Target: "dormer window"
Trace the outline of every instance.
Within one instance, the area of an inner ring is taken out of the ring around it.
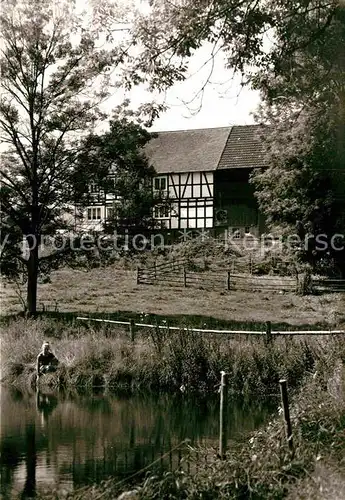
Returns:
[[[165,176],[154,177],[154,190],[157,191],[166,191],[167,187],[167,177]]]

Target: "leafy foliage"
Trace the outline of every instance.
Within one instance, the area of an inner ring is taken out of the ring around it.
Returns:
[[[152,190],[152,181],[154,173],[154,168],[150,166],[144,154],[144,146],[151,139],[152,135],[140,126],[126,118],[111,119],[108,131],[101,135],[92,134],[85,139],[83,146],[83,150],[78,159],[83,168],[83,173],[79,182],[83,182],[85,194],[87,193],[90,182],[95,182],[103,199],[108,194],[113,196],[112,216],[106,219],[105,229],[108,234],[118,230],[123,235],[125,231],[145,234],[154,228],[153,208],[155,204],[168,203],[168,200],[159,195],[155,195]],[[91,201],[90,194],[87,201]]]
[[[317,268],[331,262],[340,274],[345,276],[344,236],[345,232],[345,142],[345,61],[343,51],[345,40],[345,9],[338,8],[329,19],[326,27],[315,38],[311,37],[307,45],[302,45],[298,52],[292,55],[286,65],[282,62],[277,73],[266,74],[262,72],[257,75],[256,84],[262,91],[264,102],[258,114],[259,118],[270,125],[265,130],[268,168],[263,172],[255,173],[253,177],[260,205],[267,217],[267,221],[272,227],[283,226],[288,233],[294,231],[303,244],[296,246],[299,257]]]

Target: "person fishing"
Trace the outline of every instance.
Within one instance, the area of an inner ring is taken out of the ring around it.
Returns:
[[[37,369],[37,381],[41,375],[48,373],[56,371],[59,361],[53,353],[50,348],[50,344],[48,342],[44,342],[42,346],[41,351],[38,355],[37,358],[36,371]]]

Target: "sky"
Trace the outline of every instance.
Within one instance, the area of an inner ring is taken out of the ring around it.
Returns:
[[[257,93],[241,87],[239,84],[238,79],[233,81],[232,86],[225,91],[224,86],[209,84],[206,88],[203,97],[200,109],[199,110],[200,99],[195,101],[187,106],[181,102],[181,98],[186,101],[193,99],[196,89],[202,87],[203,81],[200,79],[195,81],[195,84],[187,81],[172,88],[168,91],[166,101],[169,106],[170,103],[170,109],[161,115],[154,123],[151,129],[152,131],[171,130],[181,130],[195,128],[202,128],[219,127],[231,125],[245,125],[255,123],[252,114],[259,103],[259,98]],[[213,76],[225,77],[224,71],[216,74]]]
[[[124,93],[120,90],[116,92],[106,105],[108,109],[117,105],[125,98],[129,97],[133,110],[142,104],[154,100],[165,103],[169,108],[152,124],[151,131],[178,130],[252,124],[254,120],[252,114],[256,109],[259,103],[258,93],[241,86],[240,76],[234,77],[230,68],[226,70],[224,55],[220,52],[210,61],[210,55],[213,45],[205,43],[201,48],[195,51],[193,56],[189,60],[189,77],[183,82],[179,82],[172,87],[163,95],[157,94],[153,95],[146,92],[144,88],[137,87],[128,93]],[[116,0],[116,4],[124,9],[125,15],[130,18],[133,12],[137,10],[142,15],[148,15],[151,9],[147,0]],[[83,0],[76,0],[82,10],[86,7]],[[206,81],[208,81],[201,99],[200,92]],[[100,6],[103,0],[87,0],[95,3]],[[131,24],[123,23],[120,27],[130,26]],[[120,31],[119,36],[123,36]]]
[[[154,131],[217,127],[232,125],[244,125],[254,123],[253,113],[256,109],[260,101],[258,93],[241,86],[241,80],[239,76],[234,78],[231,70],[225,68],[225,60],[222,51],[218,53],[213,60],[209,60],[212,45],[205,43],[201,48],[197,50],[189,61],[189,77],[184,82],[176,84],[167,92],[164,101],[169,107],[168,111],[162,114],[154,123],[150,130]],[[146,0],[134,0],[135,7],[145,14],[151,10]],[[198,93],[207,80],[208,81],[201,99]],[[142,98],[139,90],[137,89],[136,99]]]
[[[242,86],[240,76],[234,77],[231,70],[225,68],[224,59],[221,53],[217,54],[211,76],[211,62],[205,65],[210,53],[206,43],[202,48],[197,50],[190,61],[189,76],[184,82],[177,83],[164,94],[150,94],[140,87],[132,90],[129,96],[131,105],[135,108],[146,101],[155,99],[166,104],[168,108],[154,123],[150,130],[153,131],[186,130],[184,129],[219,127],[233,125],[245,125],[254,123],[253,113],[256,109],[260,101],[258,93]],[[200,91],[208,80],[203,95]]]

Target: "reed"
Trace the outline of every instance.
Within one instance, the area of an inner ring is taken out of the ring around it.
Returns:
[[[1,357],[1,379],[7,383],[22,385],[34,380],[35,361],[43,340],[49,340],[62,365],[54,376],[46,377],[47,383],[63,387],[89,387],[103,385],[113,388],[164,390],[176,391],[181,387],[190,392],[201,392],[214,391],[219,379],[220,370],[225,370],[228,374],[230,392],[243,394],[277,392],[277,384],[280,378],[287,378],[290,388],[298,387],[311,372],[324,373],[338,359],[345,356],[344,342],[340,338],[322,339],[307,336],[304,340],[298,339],[278,338],[268,347],[262,338],[253,338],[204,335],[188,331],[144,332],[136,336],[135,342],[131,341],[129,333],[123,330],[112,330],[106,325],[98,326],[96,330],[90,325],[73,322],[68,323],[50,318],[43,318],[36,320],[17,319],[2,327]]]

